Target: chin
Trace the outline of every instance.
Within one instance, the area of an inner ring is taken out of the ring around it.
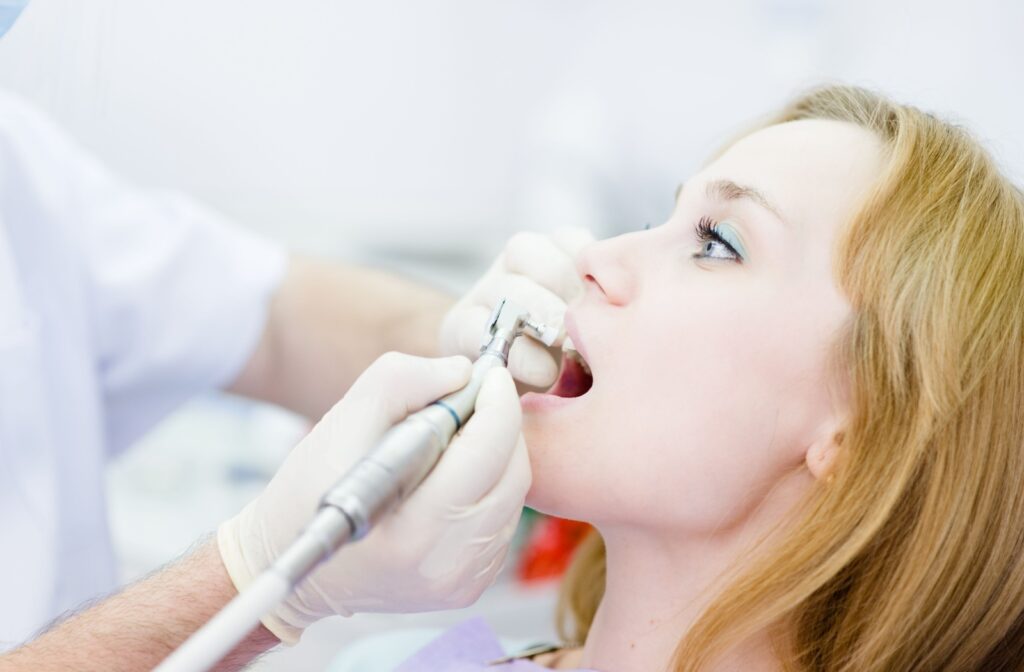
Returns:
[[[557,489],[549,487],[546,483],[540,482],[535,478],[526,498],[526,506],[547,515],[575,520],[579,519],[579,513],[565,497],[564,493],[551,491]]]
[[[578,520],[580,505],[586,498],[582,494],[586,489],[586,483],[577,483],[572,480],[579,472],[565,437],[557,442],[548,440],[554,435],[546,431],[527,431],[528,423],[524,428],[524,436],[529,454],[532,472],[532,484],[526,498],[526,505],[545,514]]]
[[[589,367],[580,354],[574,351],[564,352],[558,379],[549,391],[529,393],[522,398],[523,421],[522,432],[529,454],[533,476],[532,485],[527,497],[527,505],[541,512],[561,517],[578,519],[578,507],[586,498],[587,484],[574,482],[580,477],[580,446],[593,445],[593,397],[592,393],[593,378]]]

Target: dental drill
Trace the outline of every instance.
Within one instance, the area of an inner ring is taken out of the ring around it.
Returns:
[[[225,656],[257,625],[264,614],[285,598],[295,586],[344,545],[363,538],[381,519],[408,497],[425,478],[440,459],[453,437],[472,415],[486,374],[495,367],[507,367],[510,349],[516,338],[524,333],[549,347],[558,339],[559,330],[534,322],[526,311],[503,298],[492,312],[484,337],[480,356],[473,365],[471,378],[465,387],[438,400],[393,426],[374,447],[323,495],[317,513],[293,543],[243,591],[158,666],[155,672],[195,672],[208,670]]]

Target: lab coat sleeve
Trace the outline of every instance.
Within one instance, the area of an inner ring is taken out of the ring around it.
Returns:
[[[212,211],[182,196],[132,193],[126,190],[100,203],[85,222],[90,240],[84,249],[95,299],[97,361],[102,374],[110,444],[114,451],[127,445],[184,401],[201,391],[228,386],[238,375],[254,351],[266,324],[269,300],[283,278],[287,258],[282,249],[225,221]]]
[[[203,205],[178,193],[140,191],[114,176],[95,159],[31,109],[5,99],[0,102],[8,125],[17,127],[16,143],[25,159],[25,167],[51,221],[77,249],[99,381],[102,386],[108,442],[112,453],[124,448],[186,400],[200,392],[230,384],[241,371],[255,349],[265,325],[270,298],[283,279],[288,259],[283,248],[243,229]]]

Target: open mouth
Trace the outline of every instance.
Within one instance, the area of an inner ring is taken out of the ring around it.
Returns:
[[[547,394],[565,398],[574,398],[583,396],[590,390],[593,384],[593,376],[589,365],[578,351],[572,345],[571,340],[566,339],[563,349],[563,356],[560,374],[553,387],[549,390]]]

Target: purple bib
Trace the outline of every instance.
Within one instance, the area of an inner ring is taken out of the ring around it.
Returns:
[[[465,622],[448,631],[421,649],[409,659],[396,668],[394,672],[537,672],[549,669],[537,665],[530,661],[521,659],[505,663],[490,664],[508,655],[503,650],[498,638],[482,618],[476,618]],[[586,670],[580,670],[576,672],[595,672]]]

